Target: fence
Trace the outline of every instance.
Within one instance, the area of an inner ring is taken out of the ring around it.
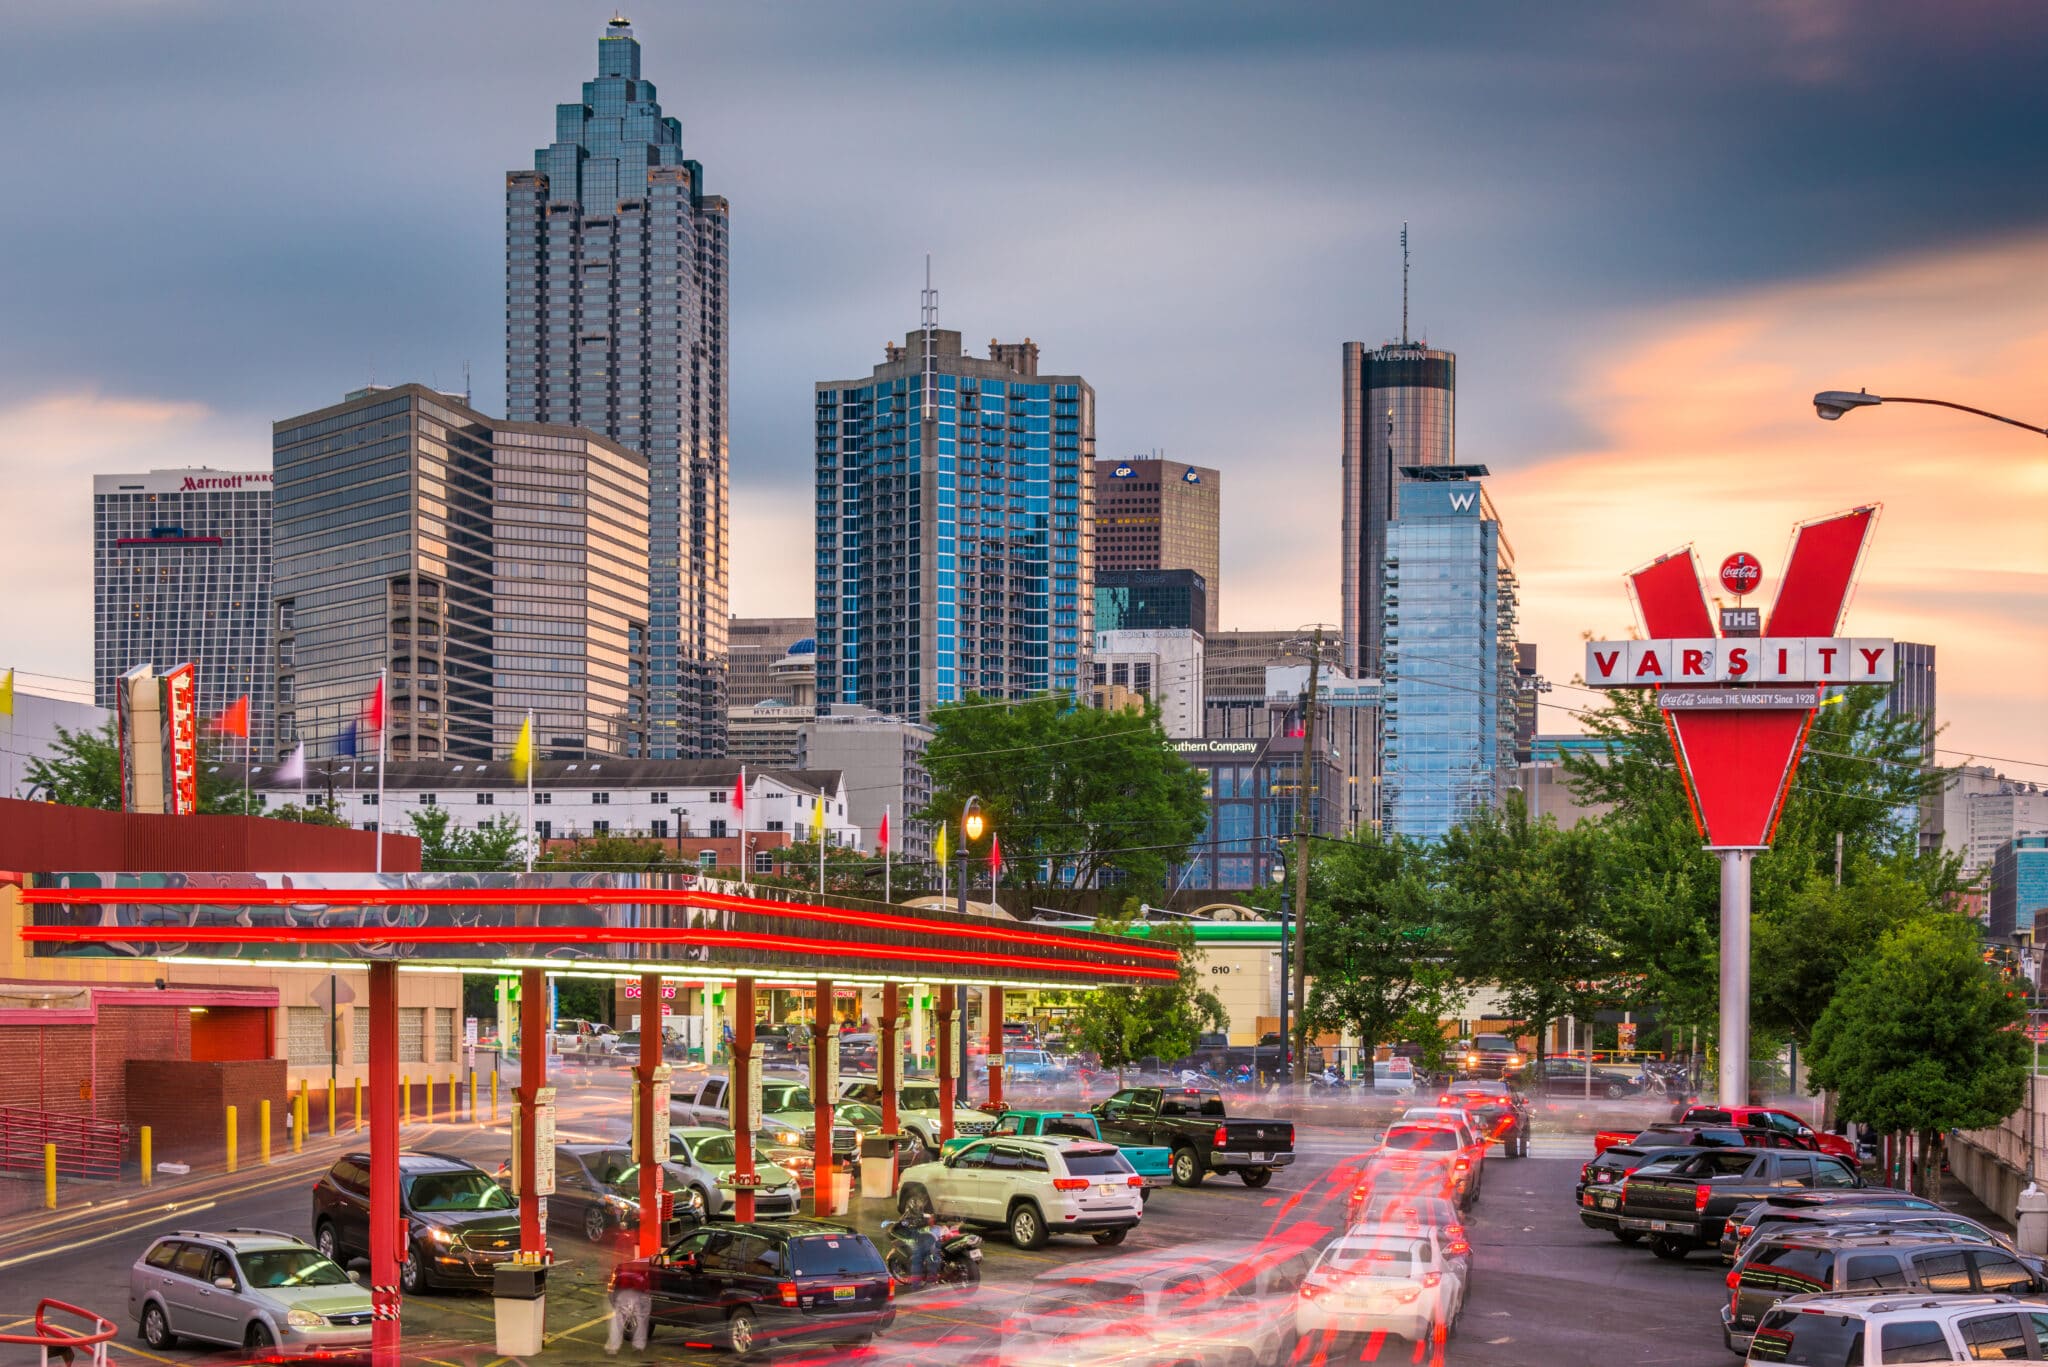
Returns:
[[[2043,1148],[2048,1145],[2048,1090],[2040,1076],[2029,1076],[2027,1098],[2021,1108],[1995,1127],[1961,1132],[1961,1137],[2022,1175],[2025,1181],[2037,1182],[2048,1165],[2048,1155],[2044,1155]]]
[[[0,1170],[43,1170],[46,1144],[56,1145],[58,1174],[69,1177],[117,1178],[126,1156],[130,1133],[125,1125],[57,1112],[0,1107]]]
[[[39,1349],[42,1367],[47,1367],[53,1354],[61,1358],[68,1367],[74,1367],[77,1348],[89,1348],[89,1361],[96,1367],[106,1367],[108,1360],[107,1343],[118,1334],[118,1325],[94,1312],[46,1297],[35,1307],[33,1334],[0,1334],[0,1344],[28,1345]],[[52,1323],[48,1315],[53,1310],[90,1322],[91,1327],[83,1331]]]

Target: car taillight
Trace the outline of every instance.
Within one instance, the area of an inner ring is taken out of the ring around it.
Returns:
[[[1747,1239],[1754,1231],[1754,1225],[1746,1224],[1737,1227],[1737,1231],[1738,1239]]]
[[[1227,1132],[1225,1127],[1219,1126],[1215,1131],[1212,1141],[1213,1147],[1222,1148],[1227,1144]]]
[[[784,1281],[777,1284],[781,1304],[785,1307],[794,1308],[798,1306],[798,1289],[797,1284],[791,1281]]]
[[[1584,1184],[1590,1181],[1590,1175],[1593,1163],[1589,1161],[1582,1165],[1581,1174],[1581,1183]]]
[[[1712,1190],[1711,1185],[1704,1183],[1700,1183],[1695,1186],[1695,1212],[1702,1212],[1708,1205]]]
[[[1425,1288],[1434,1288],[1439,1285],[1441,1278],[1441,1272],[1431,1271],[1423,1274],[1422,1283]]]
[[[895,1277],[891,1276],[887,1282],[887,1299],[893,1301],[896,1292],[897,1284]]]
[[[1089,1184],[1087,1180],[1083,1178],[1070,1177],[1054,1179],[1052,1184],[1055,1190],[1062,1191],[1085,1191]]]
[[[1327,1288],[1312,1282],[1304,1281],[1300,1288],[1300,1294],[1303,1300],[1312,1300],[1318,1295],[1323,1293]]]
[[[1448,1245],[1448,1251],[1451,1256],[1464,1256],[1470,1253],[1470,1244],[1461,1238],[1455,1240]]]
[[[1469,1159],[1461,1157],[1456,1161],[1456,1168],[1460,1173],[1469,1169]]]
[[[1139,1188],[1143,1186],[1144,1180],[1142,1176],[1134,1174],[1128,1178],[1128,1186],[1134,1188]]]
[[[1728,1287],[1733,1288],[1739,1287],[1741,1278],[1741,1273],[1739,1269],[1729,1271],[1726,1275],[1725,1282]]]
[[[1293,1125],[1290,1124],[1288,1131],[1288,1142],[1290,1149],[1294,1146],[1295,1140],[1295,1131]]]

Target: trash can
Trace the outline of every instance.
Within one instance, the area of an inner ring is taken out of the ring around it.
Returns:
[[[861,1141],[860,1187],[863,1200],[894,1200],[896,1185],[896,1141],[894,1137],[878,1134],[865,1134]]]
[[[836,1164],[830,1170],[828,1188],[831,1214],[844,1216],[850,1209],[854,1175],[853,1166]]]
[[[541,1352],[545,1317],[547,1264],[538,1263],[503,1263],[494,1268],[493,1285],[496,1341],[495,1350],[500,1356],[531,1357]]]

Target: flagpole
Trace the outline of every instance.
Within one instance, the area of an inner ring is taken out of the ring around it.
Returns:
[[[741,829],[740,834],[740,859],[743,889],[750,891],[750,861],[747,846],[747,809],[745,801],[746,777],[746,766],[741,764],[738,776],[738,786],[736,790],[740,812]]]
[[[377,721],[379,758],[378,779],[378,810],[375,871],[380,875],[383,871],[385,835],[388,815],[384,801],[388,743],[386,738],[388,729],[386,686],[387,668],[380,667],[378,689],[378,712]]]
[[[818,805],[814,809],[817,815],[816,830],[818,845],[818,889],[821,899],[825,893],[825,853],[826,831],[824,821],[824,796],[822,789],[815,800]]]
[[[250,816],[250,789],[252,734],[254,730],[245,722],[244,807],[244,817]]]
[[[526,872],[532,873],[534,865],[534,791],[533,782],[534,756],[530,751],[526,759]],[[527,720],[527,733],[531,737],[534,718],[534,712],[530,709]]]
[[[885,902],[892,901],[891,876],[891,851],[887,833],[889,822],[890,808],[886,803],[883,821],[883,850],[885,858]]]

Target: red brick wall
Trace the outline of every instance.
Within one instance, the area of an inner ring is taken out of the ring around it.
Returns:
[[[126,1121],[128,1063],[132,1060],[175,1060],[189,1054],[189,1012],[182,1006],[147,1007],[101,1006],[96,1042],[93,1025],[0,1026],[0,1106],[41,1109],[117,1122]],[[90,1078],[91,1094],[84,1090]]]
[[[155,1155],[217,1167],[224,1159],[225,1106],[237,1105],[240,1155],[244,1163],[256,1161],[259,1099],[272,1100],[272,1148],[289,1142],[285,1128],[286,1064],[282,1058],[228,1062],[134,1061],[127,1065],[128,1119],[132,1126],[150,1125]]]
[[[271,1025],[273,1009],[265,1007],[214,1006],[190,1015],[191,1045],[188,1056],[195,1061],[237,1061],[266,1059],[272,1055]]]

